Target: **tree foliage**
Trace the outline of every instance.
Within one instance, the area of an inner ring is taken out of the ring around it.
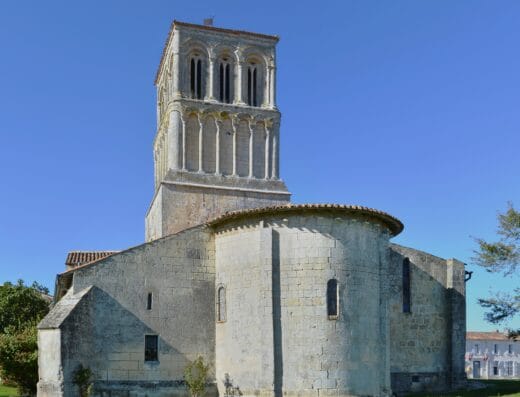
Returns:
[[[91,369],[87,367],[84,367],[80,364],[74,373],[73,379],[73,383],[77,385],[80,393],[80,397],[87,397],[91,396],[93,383],[92,384],[93,377],[93,373]]]
[[[197,397],[204,394],[206,386],[207,377],[210,367],[204,363],[203,359],[200,355],[195,361],[189,362],[184,371],[184,376],[187,387],[192,397]]]
[[[14,327],[15,330],[21,330],[29,323],[35,323],[39,321],[46,315],[49,310],[49,304],[42,296],[43,293],[48,293],[48,290],[35,282],[31,287],[25,286],[22,280],[18,280],[17,285],[7,282],[0,286],[0,333],[5,333],[7,328]]]
[[[30,287],[24,285],[23,281],[19,280],[16,284],[7,282],[0,286],[0,366],[2,377],[16,384],[23,395],[34,395],[36,391],[36,385],[38,378],[37,331],[36,324],[49,312],[49,302],[43,298],[42,294],[47,294],[48,290],[39,284],[35,283]]]
[[[474,262],[485,269],[489,272],[500,273],[506,276],[516,275],[519,274],[520,264],[520,212],[515,209],[510,202],[506,211],[498,214],[498,230],[499,240],[495,242],[488,242],[482,239],[476,239],[479,248],[475,251]],[[479,299],[479,304],[489,310],[485,315],[486,320],[492,323],[499,323],[512,318],[520,313],[520,288],[516,288],[512,294],[503,294],[499,293],[492,297],[485,299]],[[518,335],[520,330],[514,330],[510,334]]]
[[[0,364],[2,371],[2,377],[16,384],[22,395],[34,395],[36,391],[36,386],[38,379],[37,331],[36,324],[27,324],[23,329],[16,330],[13,328],[8,328],[7,332],[0,334]]]

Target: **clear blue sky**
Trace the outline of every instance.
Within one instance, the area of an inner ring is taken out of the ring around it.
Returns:
[[[61,272],[68,250],[122,249],[144,241],[144,215],[153,194],[152,141],[156,129],[153,79],[172,18],[199,24],[205,17],[214,16],[216,26],[281,35],[278,51],[278,103],[282,112],[281,173],[297,202],[333,202],[365,205],[387,211],[404,221],[405,230],[394,242],[466,262],[475,273],[468,286],[468,329],[494,329],[482,320],[483,312],[475,303],[478,296],[486,296],[490,290],[510,290],[520,279],[490,275],[471,266],[473,236],[494,239],[497,213],[511,200],[520,208],[520,24],[520,1],[490,1],[297,1],[100,1],[4,1],[0,2],[0,252],[0,281],[22,278],[29,282],[36,280],[53,289],[56,272]],[[520,327],[519,319],[509,325]]]

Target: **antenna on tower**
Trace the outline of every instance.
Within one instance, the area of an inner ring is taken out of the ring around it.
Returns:
[[[209,18],[205,18],[203,21],[203,25],[208,26],[213,26],[214,18],[215,17],[211,17]]]

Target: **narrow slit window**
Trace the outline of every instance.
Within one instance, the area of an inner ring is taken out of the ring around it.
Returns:
[[[225,98],[224,91],[224,66],[221,62],[219,69],[219,98],[220,102],[224,102],[224,96]]]
[[[152,293],[148,293],[147,298],[147,310],[151,310],[152,308],[152,302],[153,298]]]
[[[225,288],[224,286],[220,286],[217,291],[217,320],[218,322],[222,322],[226,321],[226,293]]]
[[[337,319],[339,311],[339,303],[338,284],[336,279],[330,279],[327,283],[327,311],[329,319]]]
[[[252,91],[252,105],[254,106],[258,106],[257,91],[257,68],[254,68],[253,71]]]
[[[230,103],[231,101],[230,90],[231,92],[230,87],[231,83],[230,82],[230,64],[226,64],[225,71],[225,83],[226,81],[225,88],[225,101],[226,103]]]
[[[195,59],[192,58],[190,64],[190,85],[191,97],[194,98],[196,89],[195,86],[195,77],[196,73],[195,68]]]
[[[411,291],[410,268],[410,262],[408,257],[403,260],[402,273],[402,282],[403,304],[403,313],[411,313]]]
[[[197,99],[202,99],[202,64],[200,59],[198,59],[197,62]]]
[[[512,344],[509,344],[508,347],[508,353],[511,354],[513,353]]]
[[[158,336],[156,335],[145,335],[145,361],[149,362],[158,361]]]
[[[247,101],[248,105],[252,105],[252,81],[251,68],[248,68],[247,87]]]
[[[494,344],[494,354],[498,354],[498,345],[496,344]]]

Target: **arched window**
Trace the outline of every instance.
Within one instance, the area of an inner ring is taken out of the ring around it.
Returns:
[[[219,68],[219,98],[220,102],[227,103],[231,103],[231,85],[230,74],[231,66],[227,58],[220,61]]]
[[[220,286],[217,291],[217,322],[222,322],[226,321],[226,291],[224,286]]]
[[[197,99],[203,99],[204,89],[203,91],[202,73],[203,63],[201,57],[197,55],[191,56],[190,65],[190,93],[192,98]]]
[[[339,314],[339,301],[338,284],[336,279],[330,279],[327,283],[327,311],[329,319],[337,319]]]
[[[404,258],[403,262],[402,271],[402,288],[403,300],[402,305],[404,313],[411,313],[411,291],[410,268],[410,263],[409,258]]]
[[[251,106],[258,106],[259,101],[258,94],[258,65],[253,62],[248,65],[247,76],[247,104]]]

